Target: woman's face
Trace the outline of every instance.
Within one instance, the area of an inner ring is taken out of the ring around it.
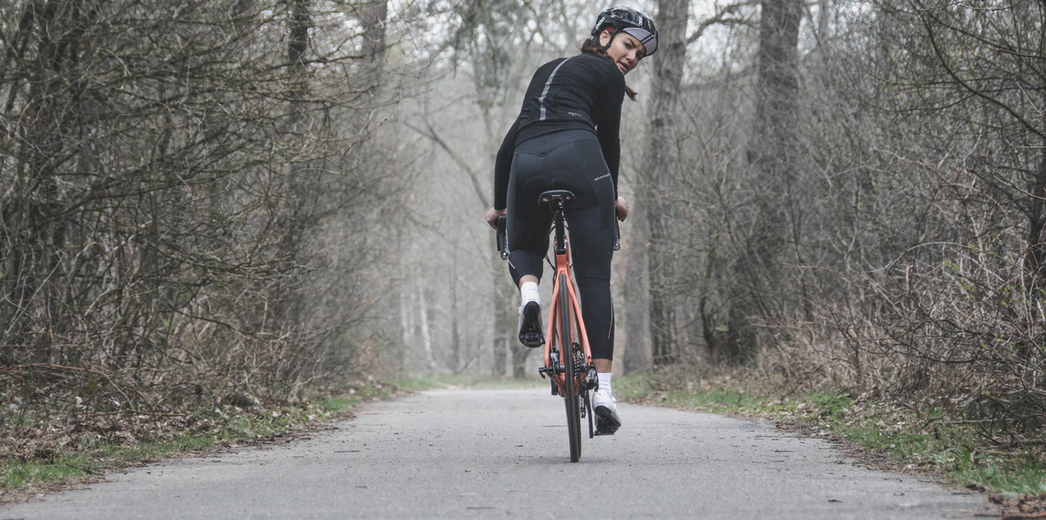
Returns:
[[[609,49],[605,52],[615,63],[623,75],[634,69],[645,54],[645,48],[638,39],[624,31],[618,31],[617,36],[612,38],[609,30],[604,30],[600,35],[600,44],[606,46],[609,41],[614,40]]]

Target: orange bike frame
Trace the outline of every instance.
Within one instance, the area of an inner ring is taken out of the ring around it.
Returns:
[[[559,291],[567,290],[569,304],[572,308],[574,318],[571,327],[571,334],[580,338],[581,345],[585,355],[585,365],[581,367],[575,367],[575,379],[573,383],[579,392],[581,383],[588,373],[588,368],[593,364],[588,337],[581,315],[581,311],[570,270],[570,256],[568,242],[564,240],[563,254],[557,253],[555,257],[556,268],[547,329],[545,337],[550,339],[545,342],[544,355],[545,367],[552,376],[562,397],[566,382],[564,373],[553,370],[551,355],[553,344],[559,347],[560,362],[565,363],[565,356],[572,355],[570,346],[571,338],[558,338],[559,326]],[[567,282],[566,287],[561,287],[559,283],[561,273],[566,275]]]

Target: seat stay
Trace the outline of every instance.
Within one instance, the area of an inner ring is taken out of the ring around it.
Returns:
[[[544,363],[545,371],[556,384],[557,388],[563,388],[564,382],[564,377],[552,359],[552,352],[554,347],[558,348],[562,357],[562,347],[563,339],[558,337],[558,304],[559,292],[564,289],[556,281],[558,278],[558,269],[553,281],[553,290],[549,307],[549,317],[546,321],[546,329],[544,349]],[[563,361],[561,356],[559,363]]]
[[[573,310],[574,321],[572,327],[577,335],[584,353],[586,370],[592,363],[592,358],[589,341],[586,328],[582,318],[580,302],[575,290],[572,276],[568,272],[568,279],[570,282],[567,287],[568,291],[568,298]]]

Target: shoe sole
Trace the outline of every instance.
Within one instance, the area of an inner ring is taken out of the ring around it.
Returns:
[[[597,435],[613,435],[621,426],[621,422],[615,418],[613,413],[609,408],[601,406],[596,406],[594,411],[598,418],[598,422]]]
[[[530,348],[536,348],[544,345],[544,336],[541,330],[540,309],[540,305],[536,302],[528,302],[523,310],[523,322],[520,328],[519,335],[519,341],[524,345]]]

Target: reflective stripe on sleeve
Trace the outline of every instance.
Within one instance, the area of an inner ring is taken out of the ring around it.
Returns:
[[[541,95],[538,100],[540,108],[540,114],[539,121],[544,121],[546,118],[546,113],[545,100],[550,88],[552,82],[559,69],[571,58],[567,58],[557,65],[550,75],[548,79]]]

